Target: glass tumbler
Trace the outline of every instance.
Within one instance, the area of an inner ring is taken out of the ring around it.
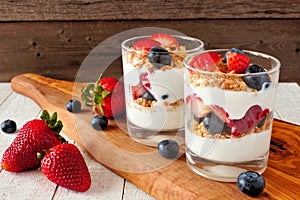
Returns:
[[[239,174],[244,171],[250,170],[255,171],[261,174],[266,170],[267,165],[272,129],[274,106],[279,76],[280,63],[278,59],[266,54],[257,52],[237,49],[223,49],[211,50],[187,56],[184,62],[185,69],[184,84],[184,91],[186,111],[185,126],[186,158],[188,166],[195,172],[209,179],[226,182],[235,182]]]
[[[126,102],[126,113],[128,134],[135,140],[145,145],[156,146],[160,141],[168,139],[176,140],[180,144],[184,144],[184,100],[183,87],[184,83],[183,78],[184,70],[183,61],[186,56],[193,53],[202,51],[204,46],[202,41],[191,37],[176,35],[169,35],[166,37],[171,38],[169,44],[153,40],[153,35],[141,36],[128,39],[122,42],[121,46],[122,50],[123,73]],[[165,33],[157,33],[163,35]]]

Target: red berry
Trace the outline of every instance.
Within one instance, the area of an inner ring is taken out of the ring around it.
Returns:
[[[104,115],[108,118],[112,118],[125,112],[125,95],[123,82],[119,81],[116,79],[111,77],[103,78],[100,77],[99,82],[95,84],[90,84],[83,88],[81,97],[84,102],[86,106],[94,106],[96,112],[100,115]]]
[[[135,50],[148,51],[154,46],[159,46],[161,45],[160,42],[154,40],[148,39],[144,39],[146,40],[140,40],[134,43],[133,46],[133,47]]]
[[[133,99],[136,99],[143,95],[146,91],[144,87],[140,84],[136,86],[132,86],[131,89],[132,87],[132,93]]]
[[[250,65],[249,58],[248,56],[244,54],[240,54],[236,52],[229,51],[226,53],[227,63],[227,69],[228,73],[231,72],[233,72],[237,74],[244,73],[245,71],[249,66]]]
[[[236,137],[237,137],[243,134],[247,133],[252,130],[251,129],[255,127],[259,121],[265,117],[269,112],[269,110],[267,109],[263,110],[259,105],[255,105],[251,107],[250,107],[242,119],[234,120],[233,119],[232,126],[232,135]]]
[[[178,41],[172,36],[168,34],[164,33],[158,33],[151,35],[149,39],[157,41],[161,44],[160,46],[164,48],[171,47],[178,47],[179,45]],[[155,45],[158,46],[160,45]]]
[[[2,158],[1,165],[2,169],[13,172],[18,172],[23,171],[34,168],[38,168],[40,165],[40,161],[36,156],[38,152],[41,153],[46,150],[52,147],[61,143],[62,137],[57,134],[61,130],[62,126],[60,120],[55,126],[56,120],[51,121],[48,112],[46,113],[49,117],[46,117],[49,123],[48,125],[44,120],[36,119],[30,121],[25,124],[20,130],[18,134],[12,143],[4,153]],[[42,116],[44,116],[45,110]]]
[[[206,52],[208,53],[203,53],[198,55],[194,57],[190,63],[191,66],[197,69],[199,69],[207,71],[214,71],[217,69],[218,65],[218,63],[222,60],[222,56],[219,54],[215,52]]]
[[[213,105],[212,108],[213,106],[213,111],[215,115],[229,126],[232,126],[232,121],[233,120],[229,119],[229,114],[221,107],[217,105]]]
[[[201,118],[206,116],[206,115],[212,111],[211,107],[207,105],[204,105],[203,100],[195,94],[193,94],[186,98],[186,102],[187,104],[190,103],[191,107],[191,109],[193,113],[197,118]]]
[[[72,144],[64,143],[66,144],[61,144],[56,146],[52,148],[48,154],[46,154],[42,160],[41,169],[44,175],[51,181],[63,187],[76,191],[81,192],[85,192],[90,188],[91,184],[91,177],[84,159],[80,152],[76,146]]]

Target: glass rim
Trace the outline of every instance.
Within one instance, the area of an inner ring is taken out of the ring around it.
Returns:
[[[182,53],[187,53],[200,50],[199,51],[204,49],[204,42],[201,40],[193,37],[182,35],[170,35],[173,36],[175,38],[179,38],[187,40],[192,41],[192,40],[198,42],[200,45],[194,48],[187,50],[181,51],[177,51],[175,52]],[[135,50],[130,48],[125,45],[126,43],[131,41],[134,40],[146,38],[148,38],[152,35],[144,35],[142,36],[138,36],[126,39],[121,44],[122,49],[124,49],[128,51],[141,52],[143,51],[141,50]]]
[[[266,72],[261,72],[249,74],[242,73],[240,74],[231,73],[233,74],[221,72],[212,72],[194,68],[190,66],[188,62],[195,56],[205,53],[212,52],[217,52],[224,51],[224,52],[229,50],[231,49],[211,49],[209,50],[205,50],[201,52],[191,54],[186,57],[185,58],[183,62],[184,67],[190,70],[201,73],[209,75],[209,74],[213,75],[214,74],[224,74],[232,76],[241,76],[248,75],[246,76],[265,74],[270,74],[275,72],[279,70],[281,66],[281,62],[276,58],[273,56],[269,55],[265,53],[255,51],[247,50],[242,49],[245,53],[250,54],[255,56],[259,56],[265,58],[265,59],[269,59],[275,62],[275,65],[269,70],[264,71]]]

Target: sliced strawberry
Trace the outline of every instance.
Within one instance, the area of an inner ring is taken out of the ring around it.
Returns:
[[[144,39],[146,40],[140,40],[136,42],[133,44],[133,48],[136,50],[148,51],[154,46],[159,46],[161,45],[160,42],[154,40],[148,39]]]
[[[140,84],[136,86],[132,86],[132,88],[131,86],[132,92],[133,99],[136,99],[143,95],[146,91],[144,87]]]
[[[151,35],[149,39],[154,40],[160,42],[161,46],[161,47],[165,48],[170,47],[178,47],[179,45],[178,41],[172,36],[168,34],[164,33],[157,33],[152,35]]]
[[[249,58],[247,55],[238,53],[236,52],[229,51],[226,53],[227,65],[227,71],[229,72],[233,72],[237,74],[244,73],[245,71],[249,66],[250,65]]]
[[[151,87],[150,81],[149,81],[148,77],[148,73],[144,72],[146,73],[143,73],[140,75],[140,79],[141,83],[145,89],[149,91]]]
[[[236,137],[237,137],[243,134],[247,134],[251,129],[255,127],[259,121],[265,117],[269,112],[269,110],[267,109],[263,110],[259,105],[255,105],[251,107],[250,107],[243,118],[237,120],[233,120],[232,127],[232,135]]]
[[[200,118],[204,117],[212,111],[211,107],[203,104],[203,100],[195,94],[193,94],[193,95],[189,97],[188,101],[192,102],[191,103],[191,109],[193,113],[196,117]]]
[[[206,52],[208,53],[203,53],[194,57],[190,63],[191,66],[197,69],[199,69],[207,71],[215,71],[218,66],[218,63],[222,60],[222,56],[219,54],[215,52]]]
[[[232,121],[233,120],[229,119],[229,114],[221,107],[217,105],[214,105],[212,106],[214,114],[218,117],[229,126],[231,127],[232,125]]]

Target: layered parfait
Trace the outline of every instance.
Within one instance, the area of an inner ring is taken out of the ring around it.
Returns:
[[[272,128],[273,111],[277,88],[280,64],[278,60],[267,55],[233,48],[229,50],[217,50],[207,51],[201,54],[192,56],[186,60],[186,69],[185,99],[187,107],[186,120],[186,130],[185,135],[187,150],[187,159],[190,165],[197,165],[197,160],[202,159],[220,164],[237,163],[244,163],[255,161],[262,161],[254,164],[262,172],[265,168],[269,150]]]
[[[174,36],[163,33],[157,33],[152,35],[132,38],[122,43],[122,49],[123,67],[126,101],[126,112],[130,134],[138,129],[148,130],[156,132],[163,131],[169,131],[183,129],[184,125],[184,109],[183,78],[184,71],[183,60],[189,53],[200,52],[203,48],[203,43],[199,40],[184,36]],[[144,135],[143,138],[149,135]]]

